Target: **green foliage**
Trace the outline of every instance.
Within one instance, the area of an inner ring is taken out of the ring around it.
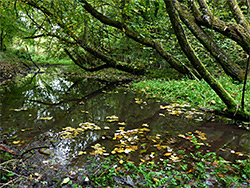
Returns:
[[[15,55],[19,58],[22,58],[27,60],[31,60],[30,56],[29,55],[24,48],[22,48],[20,49],[15,51]]]
[[[173,80],[156,79],[140,81],[141,82],[135,82],[131,85],[133,89],[142,93],[149,97],[159,98],[169,103],[175,102],[182,103],[189,103],[193,106],[209,108],[222,110],[226,107],[219,97],[215,93],[204,80],[198,81],[185,78],[186,79],[177,80],[171,79]],[[222,77],[218,79],[223,85],[226,90],[234,97],[238,104],[242,103],[241,102],[241,92],[244,84],[235,84],[230,78],[226,77]],[[247,86],[245,99],[246,109],[250,110],[250,93],[247,91],[250,91],[250,82],[248,82]]]
[[[226,161],[222,158],[218,158],[215,153],[211,153],[203,154],[199,152],[195,153],[191,153],[190,157],[186,158],[180,162],[175,163],[171,163],[167,160],[165,160],[161,163],[156,164],[148,163],[141,163],[136,166],[133,162],[127,161],[121,164],[119,163],[111,168],[114,162],[115,158],[106,161],[102,168],[101,172],[96,175],[91,176],[91,179],[97,187],[111,186],[115,187],[121,185],[114,180],[114,178],[119,180],[123,185],[145,187],[158,187],[162,186],[169,187],[177,186],[188,187],[208,187],[207,183],[220,187],[247,187],[249,184],[249,159],[238,161],[234,163]],[[190,163],[190,159],[197,161]],[[232,167],[234,170],[230,171]]]

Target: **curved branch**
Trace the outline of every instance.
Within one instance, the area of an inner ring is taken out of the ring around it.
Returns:
[[[83,66],[82,65],[78,60],[74,58],[70,52],[66,49],[64,49],[64,50],[68,56],[72,59],[73,62],[84,70],[89,72],[93,72],[101,70],[107,68],[109,68],[112,67],[107,64],[102,65],[97,67],[91,68],[87,68]]]
[[[126,36],[134,40],[139,43],[140,43],[149,47],[151,47],[157,51],[172,67],[181,73],[186,74],[193,74],[189,72],[192,70],[194,75],[197,77],[200,77],[198,73],[190,68],[188,70],[187,66],[183,66],[184,63],[180,63],[174,56],[169,53],[165,51],[160,43],[151,39],[145,38],[143,37],[139,34],[133,31],[127,26],[123,23],[115,20],[113,20],[105,16],[96,10],[85,0],[81,0],[79,1],[83,3],[82,5],[91,15],[103,23],[116,28],[124,32]]]
[[[198,24],[214,30],[231,39],[238,43],[243,49],[244,51],[248,53],[250,49],[250,32],[246,28],[239,24],[233,23],[227,23],[221,20],[212,14],[212,12],[210,11],[208,6],[204,0],[198,0],[198,2],[203,12],[196,16],[196,20]]]
[[[234,79],[238,80],[240,82],[244,80],[244,71],[236,64],[235,64],[227,54],[202,28],[196,23],[195,18],[188,10],[185,6],[178,3],[177,2],[176,6],[178,10],[180,17],[183,22],[189,29],[194,35],[203,45],[212,55],[222,67],[225,72]]]

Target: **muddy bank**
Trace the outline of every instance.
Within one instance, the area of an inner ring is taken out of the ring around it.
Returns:
[[[1,84],[11,80],[17,75],[21,73],[24,73],[29,70],[28,68],[17,64],[2,62],[0,62],[0,82]]]

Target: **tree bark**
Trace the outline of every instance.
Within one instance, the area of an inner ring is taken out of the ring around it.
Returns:
[[[176,7],[178,10],[180,17],[183,22],[189,29],[194,35],[212,55],[222,67],[226,74],[233,78],[235,80],[237,80],[241,82],[244,80],[244,71],[235,63],[234,63],[224,50],[211,38],[210,37],[200,26],[196,23],[195,18],[188,10],[185,6],[178,3],[177,2]]]
[[[212,14],[208,6],[204,0],[198,0],[198,2],[202,10],[202,15],[200,12],[196,17],[196,19],[197,23],[210,29],[212,29],[233,40],[239,44],[243,49],[246,53],[248,53],[250,49],[250,31],[241,25],[240,24],[232,23],[227,23],[221,20]]]
[[[217,94],[227,106],[228,108],[228,113],[236,115],[237,112],[237,118],[240,118],[245,120],[250,121],[250,113],[239,109],[239,106],[226,90],[223,87],[209,72],[199,59],[195,54],[192,48],[189,44],[185,35],[184,30],[181,24],[181,22],[175,7],[176,1],[174,0],[164,0],[164,1],[166,5],[166,9],[170,17],[171,22],[173,27],[179,43],[183,51],[199,73],[210,86]]]
[[[152,48],[156,50],[170,65],[179,72],[183,74],[188,74],[192,76],[194,75],[199,78],[200,78],[200,76],[197,71],[194,70],[190,67],[179,61],[172,55],[164,50],[161,44],[161,43],[155,41],[151,39],[140,36],[140,34],[136,33],[123,23],[115,20],[110,19],[94,9],[86,0],[80,0],[83,4],[82,6],[94,17],[100,21],[105,24],[116,28],[124,32],[126,36],[136,41],[137,42]],[[189,72],[192,71],[192,73]]]

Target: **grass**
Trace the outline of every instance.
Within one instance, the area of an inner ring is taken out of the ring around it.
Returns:
[[[138,82],[133,82],[131,86],[133,90],[135,90],[147,96],[147,97],[158,98],[168,103],[176,102],[181,104],[188,103],[194,107],[201,107],[205,108],[222,110],[227,107],[217,95],[204,80],[198,81],[187,78],[182,78],[184,79],[177,80],[155,79],[145,80]],[[241,102],[243,84],[237,84],[228,77],[221,77],[218,79],[224,87],[231,95],[236,101],[239,105]],[[250,112],[250,81],[248,81],[247,84],[245,96],[245,108]]]
[[[217,157],[215,153],[212,152],[204,154],[198,151],[185,155],[184,154],[182,160],[175,162],[168,159],[163,159],[157,162],[151,161],[139,163],[141,164],[136,164],[129,160],[125,160],[121,163],[121,158],[107,158],[103,163],[102,167],[98,169],[98,173],[91,174],[90,179],[95,187],[107,187],[105,186],[117,187],[121,186],[126,187],[185,187],[189,188],[194,187],[208,187],[212,185],[216,187],[249,187],[250,183],[250,158],[243,160],[239,160],[235,162],[225,161],[222,157]]]

